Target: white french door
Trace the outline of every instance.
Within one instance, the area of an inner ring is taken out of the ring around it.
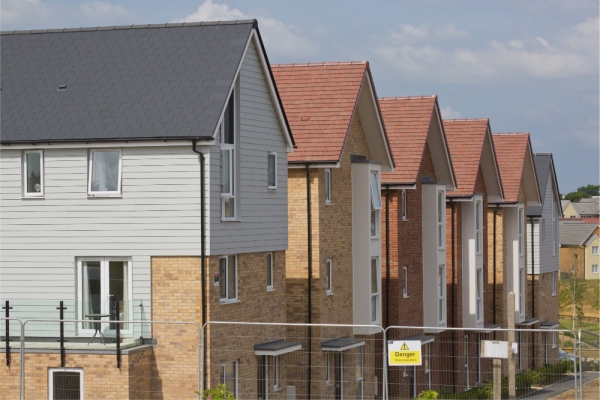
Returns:
[[[131,292],[131,260],[126,258],[114,258],[103,257],[99,258],[82,258],[77,261],[78,277],[78,319],[106,321],[117,320],[116,305],[119,304],[119,313],[118,320],[127,321],[131,320],[132,311]],[[86,335],[93,335],[96,331],[96,327],[100,326],[102,333],[107,336],[115,336],[116,325],[108,323],[95,324],[91,322],[80,324],[80,333]],[[122,324],[121,333],[125,336],[132,333],[130,324]]]

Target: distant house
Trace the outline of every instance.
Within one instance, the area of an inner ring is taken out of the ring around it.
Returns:
[[[561,200],[561,204],[562,212],[564,218],[581,218],[577,211],[570,200]]]
[[[294,144],[272,77],[256,21],[55,30],[2,33],[2,51],[0,215],[0,296],[14,307],[10,315],[19,318],[58,317],[56,307],[61,299],[68,305],[65,318],[72,319],[128,320],[121,333],[124,347],[135,349],[137,356],[124,354],[123,369],[112,368],[114,352],[100,348],[101,367],[86,355],[86,346],[71,350],[67,357],[70,372],[82,382],[74,397],[142,398],[151,390],[167,398],[191,396],[197,387],[197,334],[177,342],[162,327],[138,324],[143,321],[190,321],[201,325],[208,320],[285,322],[285,254],[288,244],[288,155]],[[299,346],[281,343],[276,351],[247,339],[242,345],[231,334],[211,342],[214,350],[207,354],[211,366],[204,378],[209,387],[224,381],[232,392],[258,398],[279,388],[263,386],[277,377],[280,387],[286,387],[286,374],[276,361]],[[27,385],[27,398],[51,398],[65,381],[64,370],[51,369],[40,385]],[[96,334],[93,323],[80,323],[67,329],[70,344],[85,343]],[[27,353],[27,368],[43,369],[60,366],[57,354]],[[114,340],[115,324],[98,322],[98,329]],[[0,380],[13,380],[17,376],[2,364]],[[55,345],[58,326],[44,333]],[[231,348],[252,355],[241,359]],[[17,398],[10,390],[2,396]],[[177,359],[182,348],[191,349]],[[142,373],[148,381],[135,380]],[[150,363],[135,362],[142,356]],[[187,360],[192,367],[181,370]],[[156,350],[147,344],[156,341]]]
[[[572,206],[576,211],[579,216],[584,222],[594,224],[600,224],[600,196],[595,196],[591,198],[584,198],[579,201],[575,203],[571,203]]]
[[[573,274],[580,279],[600,279],[600,270],[599,272],[600,258],[599,252],[600,244],[600,226],[576,221],[564,220],[560,222],[560,272],[565,276],[569,276]]]
[[[381,268],[382,235],[380,226],[382,205],[381,190],[381,174],[393,170],[394,163],[384,127],[368,62],[341,62],[280,65],[273,65],[272,70],[298,147],[288,159],[289,221],[290,240],[286,258],[287,321],[298,323],[353,324],[363,326],[345,329],[311,330],[314,337],[302,342],[310,353],[299,363],[307,368],[294,376],[291,383],[299,394],[312,398],[370,398],[382,390],[377,383],[383,381],[381,376],[376,376],[375,338],[383,319]]]
[[[381,227],[383,243],[382,258],[384,326],[423,326],[430,327],[419,338],[423,345],[425,360],[423,366],[409,368],[406,372],[396,368],[389,371],[392,381],[403,383],[390,388],[390,397],[415,397],[423,390],[432,388],[440,390],[442,366],[438,359],[430,360],[430,354],[442,354],[444,344],[435,342],[436,334],[448,327],[447,308],[447,294],[445,282],[445,270],[447,254],[446,228],[446,190],[456,190],[456,181],[436,96],[386,97],[379,100],[388,135],[394,156],[400,161],[393,172],[383,172],[382,177],[382,191],[384,199]]]
[[[542,205],[527,207],[527,236],[528,240],[527,251],[527,271],[530,289],[527,294],[529,309],[533,318],[540,319],[540,329],[555,329],[559,327],[558,316],[559,308],[558,293],[560,258],[560,248],[559,221],[562,217],[558,184],[552,154],[536,153],[534,157]],[[545,364],[558,358],[558,345],[556,332],[543,334],[542,341],[537,340],[536,355],[533,361],[541,359],[538,354],[541,352]]]

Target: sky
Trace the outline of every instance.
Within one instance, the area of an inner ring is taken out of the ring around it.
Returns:
[[[581,186],[600,183],[599,104],[599,2],[595,0],[458,0],[346,1],[306,0],[299,1],[273,0],[105,0],[0,0],[0,29],[4,31],[143,24],[213,20],[257,19],[270,63],[290,63],[369,60],[378,97],[437,95],[443,118],[489,118],[492,132],[530,132],[534,153],[553,153],[560,192],[566,194]]]

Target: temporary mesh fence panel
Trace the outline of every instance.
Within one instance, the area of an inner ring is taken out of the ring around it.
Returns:
[[[382,398],[383,370],[383,330],[375,326],[273,324],[233,323],[210,322],[206,328],[206,353],[207,386],[212,389],[222,383],[239,399],[313,399],[356,398],[369,399]]]
[[[580,363],[582,372],[591,371],[600,371],[600,336],[597,332],[593,332],[582,330],[579,331],[580,343],[580,351],[577,355],[581,358]]]

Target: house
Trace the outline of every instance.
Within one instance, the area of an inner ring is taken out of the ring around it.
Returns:
[[[568,277],[574,274],[579,279],[600,279],[599,267],[600,263],[599,253],[600,241],[600,226],[586,223],[580,221],[562,220],[559,225],[560,233],[560,268],[561,274]]]
[[[502,328],[512,328],[508,314],[512,312],[512,319],[517,327],[526,329],[539,328],[539,318],[532,318],[532,309],[527,309],[527,251],[529,238],[526,234],[526,214],[528,207],[540,207],[541,199],[529,133],[497,133],[492,135],[504,191],[503,201],[498,203],[488,203],[488,226],[493,226],[488,232],[489,241],[488,262],[490,269],[492,300],[492,322],[501,324]],[[540,338],[535,341],[536,334],[532,332],[518,332],[517,338],[518,346],[517,369],[522,370],[531,368],[535,359],[535,342],[540,343]],[[507,305],[507,293],[515,293],[514,309],[509,309]]]
[[[574,206],[572,202],[568,200],[561,200],[561,204],[562,212],[564,218],[581,218]]]
[[[374,362],[381,362],[380,353],[375,354],[375,337],[381,340],[382,306],[381,261],[381,173],[394,169],[394,163],[386,135],[368,62],[364,61],[283,65],[273,65],[272,69],[290,125],[294,133],[297,147],[288,159],[289,221],[289,245],[286,254],[287,321],[295,323],[353,324],[361,327],[309,329],[302,344],[308,351],[306,358],[296,361],[305,368],[291,382],[299,395],[308,398],[369,398],[381,393],[382,376],[375,376]]]
[[[600,224],[600,196],[594,196],[591,198],[583,198],[578,202],[570,204],[576,211],[579,216],[584,222],[594,224]]]
[[[559,325],[559,307],[558,290],[560,261],[559,244],[559,221],[562,217],[558,184],[552,154],[536,153],[534,157],[535,166],[541,198],[541,206],[530,206],[526,207],[527,223],[527,263],[528,285],[531,289],[527,291],[528,311],[533,318],[539,319],[541,329],[557,329]],[[537,341],[539,347],[534,347],[534,355],[535,368],[540,364],[554,363],[558,358],[558,345],[556,332],[548,332],[543,334],[542,340]],[[538,362],[542,358],[544,363]],[[543,358],[538,355],[543,353]]]
[[[445,271],[447,286],[447,318],[449,327],[492,329],[498,327],[498,322],[493,321],[489,286],[493,281],[488,263],[488,232],[492,229],[486,217],[489,204],[503,203],[504,198],[503,189],[495,153],[489,119],[474,119],[444,120],[443,124],[456,177],[456,190],[446,192],[447,266]],[[468,388],[491,379],[491,362],[480,357],[480,342],[488,337],[489,333],[466,331],[449,331],[441,334],[446,341],[451,341],[452,345],[446,346],[448,356],[444,358],[450,363],[445,381],[451,383],[450,390],[463,387]]]
[[[390,397],[415,397],[423,390],[433,388],[439,390],[440,378],[437,374],[443,368],[429,355],[443,353],[433,335],[447,328],[446,309],[445,276],[443,272],[442,298],[434,288],[439,285],[440,266],[446,266],[446,190],[456,190],[455,177],[442,122],[437,96],[380,98],[379,102],[393,153],[397,160],[401,160],[393,171],[382,173],[381,183],[384,202],[381,221],[382,242],[383,314],[383,326],[419,326],[430,327],[419,334],[426,358],[422,367],[410,367],[407,371],[400,367],[390,367],[388,373],[391,384],[389,390]],[[402,340],[410,337],[406,330],[389,330],[388,339]],[[395,337],[396,333],[405,336]]]
[[[200,380],[212,387],[224,381],[235,396],[285,398],[286,372],[277,366],[299,344],[284,342],[284,329],[280,329],[278,351],[254,339],[238,340],[249,332],[239,327],[213,342],[206,354],[210,367],[200,379],[197,329],[154,324],[148,321],[187,321],[201,325],[209,320],[285,322],[285,269],[288,238],[288,155],[294,144],[255,20],[245,21],[11,32],[2,33],[1,188],[0,293],[12,306],[12,318],[58,318],[58,301],[66,301],[65,319],[99,318],[99,322],[66,325],[68,352],[61,360],[56,350],[27,352],[27,371],[50,371],[36,376],[37,384],[26,385],[27,398],[52,398],[68,378],[80,382],[74,399],[93,394],[115,399],[122,396],[171,398],[192,395]],[[117,325],[101,322],[118,318],[129,322],[120,331],[124,351],[122,368],[113,367],[115,345],[89,339],[100,332],[114,343]],[[50,325],[43,332],[26,331],[26,337],[43,335],[56,344],[58,324]],[[0,381],[18,383],[18,375],[3,365],[0,369]]]

